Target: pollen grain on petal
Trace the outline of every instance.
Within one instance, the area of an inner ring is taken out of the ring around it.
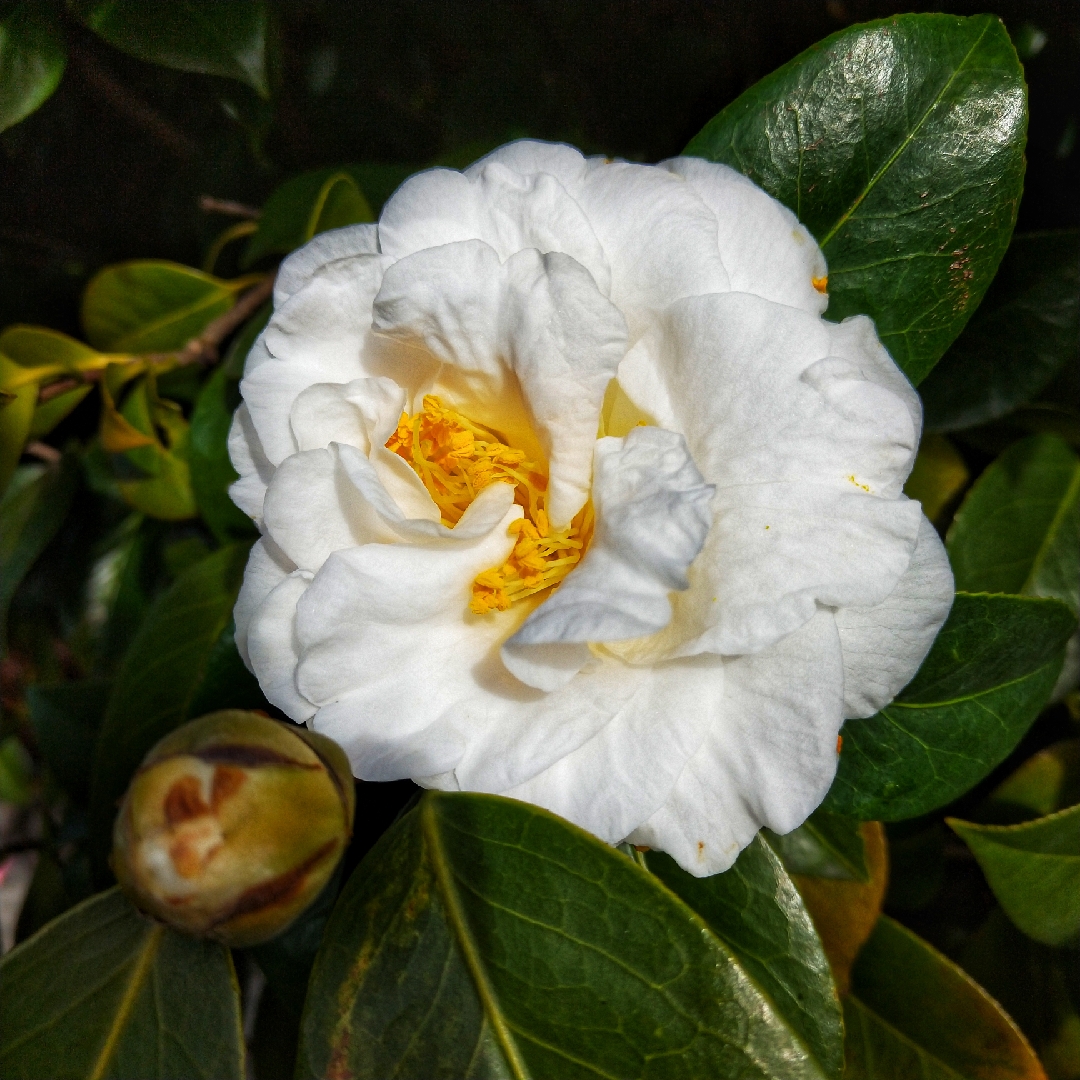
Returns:
[[[826,294],[828,289],[828,275],[818,277],[812,277],[811,284],[816,291],[822,294]]]

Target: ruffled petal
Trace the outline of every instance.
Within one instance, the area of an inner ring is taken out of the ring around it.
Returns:
[[[601,295],[588,271],[568,256],[524,249],[502,264],[493,248],[478,240],[445,245],[407,257],[387,271],[375,305],[375,327],[382,333],[419,344],[443,364],[434,388],[478,422],[491,424],[527,452],[535,431],[549,467],[548,516],[555,528],[566,526],[588,498],[592,450],[606,389],[625,350],[626,324],[617,309]]]
[[[312,574],[299,569],[286,577],[269,593],[253,614],[248,624],[246,644],[249,662],[267,700],[298,722],[307,721],[317,710],[297,689],[296,678],[299,650],[295,629],[297,603],[309,586]]]
[[[704,484],[681,436],[652,426],[633,429],[624,439],[605,438],[596,442],[593,493],[597,522],[593,541],[581,563],[503,646],[502,656],[507,668],[528,685],[550,691],[570,680],[590,656],[586,643],[612,641],[652,634],[666,625],[671,617],[670,591],[688,588],[687,570],[705,540],[711,520],[709,505],[714,489]]]
[[[832,613],[821,609],[809,622],[765,651],[724,662],[723,702],[702,744],[679,777],[667,802],[628,837],[630,842],[664,850],[696,877],[726,870],[763,825],[783,834],[798,826],[823,799],[836,773],[837,737],[843,718],[843,676],[840,643]]]
[[[229,487],[229,493],[234,503],[257,523],[261,522],[264,497],[274,469],[263,450],[246,405],[242,403],[233,416],[227,442],[230,459],[240,478]]]
[[[278,269],[274,284],[273,304],[277,309],[289,298],[298,292],[314,275],[316,271],[329,263],[359,255],[371,255],[379,253],[377,226],[373,223],[363,223],[320,233],[310,241],[283,260]]]
[[[295,566],[268,537],[261,537],[252,547],[245,570],[244,577],[234,608],[235,642],[239,653],[247,668],[252,669],[247,647],[248,628],[255,612],[272,590],[295,570]]]
[[[843,652],[845,716],[851,718],[870,716],[890,702],[915,674],[950,611],[954,594],[953,577],[945,549],[933,526],[923,516],[916,546],[907,570],[887,598],[875,607],[840,607],[835,614]]]
[[[815,240],[790,210],[734,169],[691,157],[679,157],[661,163],[660,167],[685,179],[715,216],[718,226],[718,245],[733,291],[751,293],[768,300],[795,307],[816,315],[823,314],[828,304],[826,262]]]

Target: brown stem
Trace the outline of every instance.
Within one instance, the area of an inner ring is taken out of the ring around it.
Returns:
[[[261,217],[261,210],[232,200],[222,199],[205,194],[198,198],[198,205],[201,210],[207,213],[215,213],[257,220]]]
[[[24,448],[23,452],[31,456],[35,457],[49,465],[54,465],[59,463],[62,456],[60,451],[53,447],[43,442],[35,440],[27,444]]]
[[[68,391],[76,388],[83,384],[82,380],[71,378],[65,378],[41,388],[38,397],[38,404],[43,403]]]

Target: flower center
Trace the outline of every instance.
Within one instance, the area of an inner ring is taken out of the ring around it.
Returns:
[[[405,413],[385,446],[412,466],[439,507],[444,525],[454,526],[481,490],[496,481],[514,485],[516,502],[523,507],[524,517],[511,523],[508,531],[518,539],[506,563],[480,573],[473,582],[470,609],[478,614],[509,609],[514,602],[557,586],[579,561],[592,535],[594,520],[591,502],[579,511],[567,529],[552,531],[545,508],[548,479],[545,473],[520,450],[503,443],[495,433],[443,405],[437,396],[424,397],[422,411],[411,416]]]

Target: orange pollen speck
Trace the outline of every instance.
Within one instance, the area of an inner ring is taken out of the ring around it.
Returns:
[[[591,503],[587,503],[565,530],[551,530],[546,511],[547,476],[539,465],[526,459],[525,453],[504,443],[497,434],[443,405],[437,396],[424,397],[422,411],[413,415],[404,414],[385,447],[402,457],[416,472],[439,508],[444,525],[455,526],[481,490],[494,482],[510,483],[515,489],[515,501],[524,509],[524,517],[511,522],[508,532],[518,538],[506,563],[481,572],[473,582],[470,609],[477,614],[509,609],[513,603],[557,586],[580,560],[591,538],[594,522]]]
[[[828,284],[828,275],[820,277],[812,277],[811,282],[814,289],[820,293],[824,294],[827,292]]]

